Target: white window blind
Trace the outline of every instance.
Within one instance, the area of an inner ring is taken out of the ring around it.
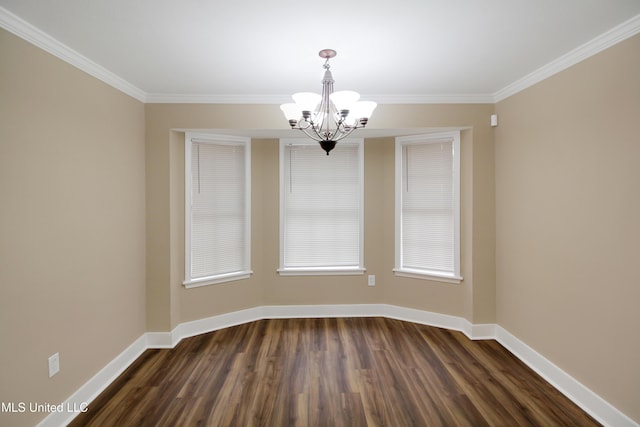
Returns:
[[[400,197],[397,201],[396,271],[428,275],[460,280],[459,261],[459,132],[452,133],[402,138],[397,138],[397,193]]]
[[[245,277],[250,273],[249,260],[250,249],[249,168],[249,153],[250,147],[248,139],[236,137],[187,134],[185,163],[186,199],[185,234],[186,240],[185,285],[198,285],[215,283]]]
[[[336,273],[362,270],[362,242],[363,164],[362,141],[354,142],[341,141],[338,147],[328,156],[320,149],[317,143],[297,142],[281,140],[281,273],[294,270],[305,270],[318,273]]]

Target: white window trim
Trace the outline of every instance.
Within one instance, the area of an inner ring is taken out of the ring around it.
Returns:
[[[464,277],[434,271],[430,270],[421,270],[403,269],[393,268],[394,276],[436,281],[457,284],[461,283]]]
[[[318,143],[310,139],[296,138],[289,138],[285,139],[280,139],[279,150],[279,189],[280,193],[279,202],[280,211],[279,218],[279,223],[280,227],[279,234],[280,255],[278,272],[280,276],[308,276],[353,275],[363,275],[366,271],[364,264],[364,138],[346,138],[337,144],[346,143],[358,144],[359,148],[359,166],[360,170],[359,189],[359,199],[360,213],[359,224],[360,228],[359,233],[359,265],[355,266],[333,267],[295,268],[289,267],[284,268],[284,213],[285,209],[284,204],[284,198],[282,194],[284,187],[285,172],[284,167],[284,158],[285,146],[290,144],[301,145],[316,145],[320,151]]]
[[[239,280],[250,278],[253,272],[250,270],[246,271],[242,271],[211,276],[195,279],[189,280],[185,280],[182,284],[187,288],[192,288],[205,286],[222,283]]]
[[[251,142],[250,138],[226,135],[220,135],[186,132],[185,137],[185,235],[185,262],[184,269],[185,279],[182,284],[187,288],[193,288],[250,278],[252,272],[251,267]],[[191,205],[192,183],[190,178],[192,146],[194,142],[205,143],[210,142],[218,144],[241,145],[245,146],[245,232],[245,267],[240,271],[197,278],[190,278],[191,254]]]
[[[340,268],[336,267],[322,268],[293,268],[280,268],[276,271],[282,276],[326,276],[333,275],[331,276],[340,275],[363,275],[367,269],[356,267],[346,267]]]
[[[406,277],[427,280],[458,284],[462,283],[460,251],[461,243],[460,224],[460,130],[455,131],[400,137],[396,138],[395,157],[395,267],[393,271],[395,276]],[[454,273],[425,269],[414,269],[402,268],[402,175],[403,171],[402,156],[402,147],[411,144],[422,144],[431,142],[435,143],[443,139],[452,139],[453,145],[453,164],[454,172],[453,176],[454,196]]]

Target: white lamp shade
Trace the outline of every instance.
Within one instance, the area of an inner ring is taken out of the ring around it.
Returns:
[[[353,91],[337,91],[339,92],[334,92],[330,95],[330,99],[334,104],[338,111],[347,110],[351,110],[361,96],[357,92]]]
[[[351,127],[352,126],[357,126],[359,122],[358,118],[356,117],[350,112],[343,122],[345,126]]]
[[[301,111],[298,105],[294,103],[286,103],[288,104],[283,104],[279,107],[283,112],[287,120],[296,120],[300,119],[301,115]]]
[[[313,112],[321,100],[321,95],[316,93],[306,92],[302,92],[291,95],[298,107],[299,111],[309,111]]]
[[[370,118],[373,112],[377,106],[377,103],[372,101],[360,101],[355,104],[352,112],[350,112],[349,116],[352,116],[357,119],[366,118]]]

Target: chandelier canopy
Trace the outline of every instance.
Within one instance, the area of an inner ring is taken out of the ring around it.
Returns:
[[[323,66],[325,70],[322,82],[322,94],[303,92],[292,95],[294,103],[283,104],[280,106],[292,129],[297,129],[302,131],[310,138],[320,143],[322,148],[328,154],[334,148],[337,142],[351,134],[356,129],[365,127],[377,104],[371,101],[359,101],[360,95],[353,91],[343,91],[333,92],[333,85],[334,81],[330,69],[329,60],[337,55],[336,51],[329,49],[319,51],[319,56],[326,60]]]

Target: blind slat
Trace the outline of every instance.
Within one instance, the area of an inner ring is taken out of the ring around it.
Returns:
[[[405,145],[402,151],[404,170],[402,176],[401,232],[402,236],[402,268],[440,271],[453,273],[455,269],[455,240],[454,222],[455,216],[453,150],[453,141],[446,141],[412,144]]]
[[[325,156],[316,145],[300,145],[288,144],[284,146],[283,211],[283,268],[301,268],[358,266],[360,262],[361,174],[359,145],[341,142],[339,150],[332,151],[331,156]]]
[[[208,142],[194,142],[192,146],[191,161],[191,208],[190,225],[191,258],[190,275],[194,279],[245,270],[246,237],[245,176],[245,146],[237,144],[219,144]]]

